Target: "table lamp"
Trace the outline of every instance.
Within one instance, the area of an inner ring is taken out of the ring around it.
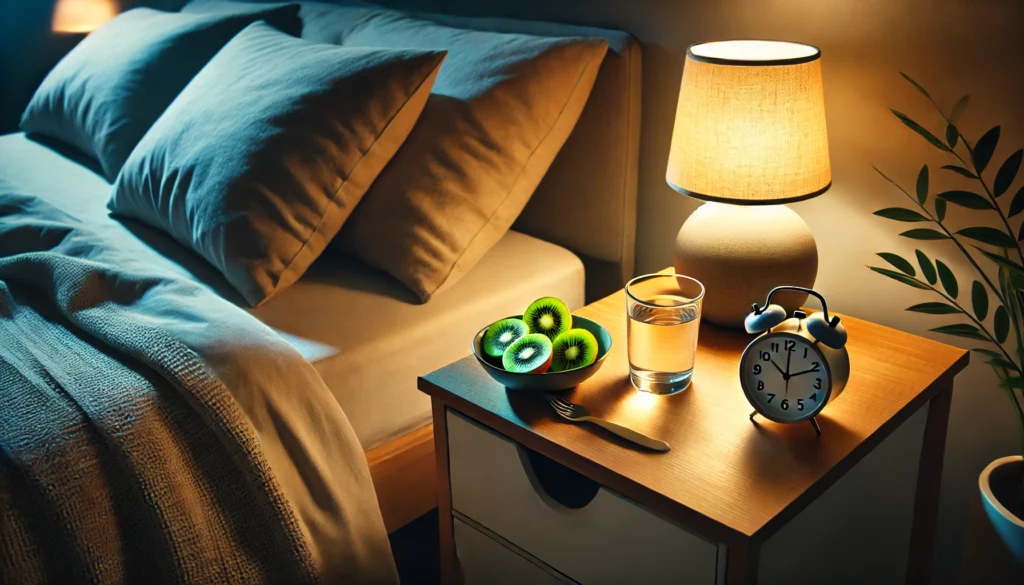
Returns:
[[[674,264],[676,272],[701,280],[706,290],[702,319],[720,326],[742,329],[744,316],[776,285],[813,286],[817,271],[817,250],[813,235],[801,217],[782,204],[808,199],[824,193],[832,184],[825,118],[819,48],[799,43],[757,40],[738,40],[697,44],[687,50],[666,176],[667,183],[678,192],[707,201],[686,220],[677,236]],[[803,293],[777,299],[790,312],[807,300]]]

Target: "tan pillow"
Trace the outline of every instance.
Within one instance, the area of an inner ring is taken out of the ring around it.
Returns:
[[[442,26],[393,12],[365,11],[356,23],[340,18],[346,28],[337,35],[343,45],[447,49],[448,55],[417,125],[397,154],[379,176],[334,242],[341,250],[391,274],[411,288],[424,301],[458,281],[498,241],[516,219],[574,127],[587,100],[608,46],[603,39],[555,38],[473,31]],[[320,17],[320,30],[329,30],[329,22]]]
[[[166,232],[216,266],[251,305],[257,306],[296,281],[325,249],[384,166],[406,138],[420,114],[445,52],[413,49],[345,48],[292,38],[258,22],[239,33],[194,78],[143,137],[123,167],[108,206],[116,216],[139,220]]]

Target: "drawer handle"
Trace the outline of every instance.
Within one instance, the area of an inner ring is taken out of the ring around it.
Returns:
[[[572,509],[581,509],[588,505],[596,496],[600,488],[599,484],[593,480],[541,454],[517,444],[520,461],[533,488],[544,501],[550,505],[556,504]]]

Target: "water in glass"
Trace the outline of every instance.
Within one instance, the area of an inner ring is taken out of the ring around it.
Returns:
[[[693,372],[700,318],[701,300],[659,287],[657,291],[627,303],[627,339],[629,364],[632,383],[639,389],[660,394],[669,394],[685,389],[688,385]]]

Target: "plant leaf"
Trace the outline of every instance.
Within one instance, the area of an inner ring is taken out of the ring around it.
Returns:
[[[948,304],[940,302],[926,302],[911,306],[906,309],[908,311],[929,314],[958,314],[962,312],[958,309]]]
[[[956,299],[959,292],[958,283],[954,275],[947,265],[937,258],[935,262],[939,279],[944,289],[951,298]]]
[[[1017,376],[1012,376],[1007,378],[1000,381],[999,385],[1004,388],[1009,389],[1024,389],[1024,378]],[[1010,370],[1016,367],[1015,366],[1011,366]]]
[[[953,190],[937,194],[936,197],[943,199],[949,202],[969,209],[980,210],[990,210],[994,208],[988,200],[981,196],[972,192],[957,190]]]
[[[1004,356],[999,352],[984,348],[975,348],[970,351],[972,351],[988,356],[993,359],[1000,359]]]
[[[975,280],[972,285],[972,290],[971,297],[973,310],[979,321],[983,321],[987,317],[989,306],[989,300],[986,287],[979,281]]]
[[[957,128],[952,124],[947,124],[945,134],[946,142],[951,150],[955,148],[958,142],[959,134]]]
[[[936,271],[931,261],[924,252],[918,249],[915,252],[922,274],[928,283],[933,285],[937,283],[937,276]]]
[[[917,82],[906,74],[900,71],[900,75],[917,89],[921,93],[927,98],[931,99],[931,97],[927,91]]]
[[[929,172],[927,164],[923,166],[919,172],[916,183],[916,192],[918,200],[923,206],[926,201],[928,195],[929,181]]]
[[[1011,236],[1000,230],[989,227],[971,227],[960,230],[956,233],[965,237],[971,239],[987,244],[1004,248],[1016,248],[1016,243]]]
[[[932,229],[920,228],[906,231],[898,235],[909,238],[919,240],[936,240],[949,239],[947,235]]]
[[[930,331],[941,333],[949,335],[984,341],[988,341],[988,338],[981,333],[980,330],[973,325],[964,323],[948,325],[930,329]]]
[[[911,209],[894,207],[882,209],[874,212],[874,215],[897,221],[906,222],[918,222],[929,221],[927,217]]]
[[[988,364],[994,367],[998,366],[1012,371],[1016,369],[1016,365],[1009,362],[1002,358],[993,358],[987,361]]]
[[[964,95],[953,106],[949,119],[952,123],[956,124],[960,119],[966,110],[970,96],[968,95]]]
[[[881,253],[877,253],[877,255],[902,272],[912,277],[916,277],[916,271],[911,263],[897,254],[883,252]]]
[[[1001,305],[995,309],[993,320],[993,332],[998,342],[1002,343],[1006,341],[1009,331],[1009,316],[1007,311],[1004,306]]]
[[[978,174],[982,173],[989,163],[998,143],[1000,132],[1000,126],[997,125],[984,134],[977,142],[972,153],[972,159],[976,170]]]
[[[869,267],[871,270],[888,277],[901,283],[918,289],[929,290],[929,287],[902,273],[884,268],[874,267]]]
[[[997,172],[994,182],[993,189],[993,197],[999,197],[1009,189],[1017,175],[1024,155],[1024,149],[1018,149],[1006,159]]]
[[[1017,239],[1019,241],[1024,240],[1024,224],[1022,224],[1018,232]]]
[[[894,109],[890,108],[891,112],[898,118],[908,127],[920,135],[937,148],[948,153],[950,148],[929,131],[904,114]]]
[[[947,204],[946,200],[940,198],[936,198],[934,204],[936,213],[936,217],[938,220],[940,222],[944,220],[946,214]]]
[[[1012,270],[1015,270],[1024,275],[1024,267],[1023,267],[1012,260],[984,249],[978,246],[972,246],[988,258],[999,265],[1004,266]]]
[[[951,171],[967,178],[974,179],[978,177],[969,170],[961,166],[957,165],[944,165],[940,168]]]
[[[1008,217],[1013,217],[1024,211],[1024,186],[1022,186],[1013,197],[1009,208]]]

